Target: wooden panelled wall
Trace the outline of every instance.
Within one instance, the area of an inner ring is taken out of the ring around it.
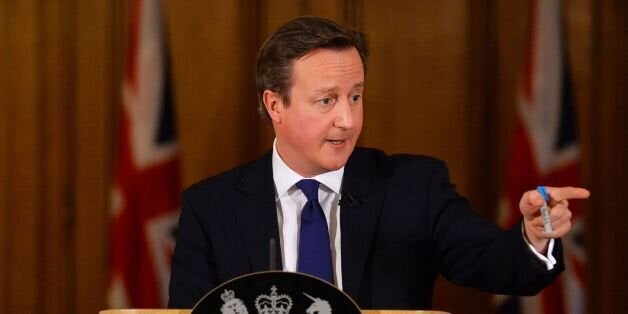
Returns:
[[[171,1],[165,3],[177,118],[183,162],[183,183],[188,184],[251,159],[270,148],[273,132],[256,116],[253,69],[257,49],[267,35],[286,20],[301,14],[322,15],[359,28],[368,33],[372,53],[368,71],[363,145],[380,147],[389,152],[407,152],[433,155],[448,161],[453,180],[484,217],[493,218],[511,126],[529,6],[525,1],[454,0],[432,1],[305,0],[297,1]],[[104,307],[108,199],[125,37],[128,3],[122,0],[62,1],[4,0],[0,2],[0,312],[25,313],[93,313]],[[613,313],[628,307],[626,280],[628,218],[621,197],[627,195],[628,111],[624,89],[627,57],[624,36],[628,12],[624,0],[566,0],[565,14],[582,141],[584,183],[594,194],[587,203],[590,298],[590,312]],[[489,295],[439,281],[434,307],[458,313],[490,312]]]
[[[118,74],[121,26],[119,15],[123,11],[110,1],[8,1],[0,1],[0,86],[1,90],[0,133],[0,312],[11,313],[92,313],[103,306],[103,299],[108,191],[111,174],[113,119],[119,92]]]

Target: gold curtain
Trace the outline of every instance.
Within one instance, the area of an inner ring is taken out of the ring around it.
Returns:
[[[428,154],[446,160],[457,188],[471,200],[479,214],[492,220],[503,173],[505,153],[509,144],[529,8],[527,1],[443,0],[370,1],[366,0],[234,1],[165,1],[174,98],[181,151],[184,186],[257,157],[271,147],[273,130],[257,117],[253,67],[258,48],[269,33],[288,19],[302,14],[324,15],[367,32],[371,49],[365,101],[365,126],[360,143],[389,151]],[[0,6],[0,310],[19,313],[93,313],[105,306],[108,204],[126,33],[130,5],[124,0],[1,1]],[[590,311],[607,313],[618,312],[628,305],[622,278],[627,278],[625,244],[628,239],[628,221],[621,196],[628,195],[626,184],[628,152],[628,107],[625,103],[626,50],[622,31],[628,19],[625,0],[577,0],[565,2],[568,48],[574,81],[582,147],[584,184],[594,193],[587,203],[587,238]],[[457,313],[490,311],[488,294],[454,286],[441,280],[436,287],[435,308]]]

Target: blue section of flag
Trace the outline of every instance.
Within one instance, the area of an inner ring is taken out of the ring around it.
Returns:
[[[170,68],[166,60],[164,80],[164,87],[162,90],[162,94],[160,107],[160,115],[159,128],[157,134],[157,144],[164,144],[174,142],[176,139],[176,129],[172,98],[170,75]]]
[[[577,139],[576,115],[572,90],[571,74],[568,67],[567,58],[563,57],[565,63],[563,67],[563,73],[561,99],[561,109],[559,127],[556,148],[558,150],[565,148],[576,143]]]

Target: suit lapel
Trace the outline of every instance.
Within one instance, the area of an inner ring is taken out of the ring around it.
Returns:
[[[281,269],[281,252],[275,198],[274,182],[272,175],[272,154],[268,153],[260,159],[250,164],[237,186],[244,194],[242,201],[235,205],[237,226],[243,239],[251,267],[254,272],[270,270],[270,240],[275,239],[275,259],[277,269]]]
[[[356,150],[346,165],[342,188],[342,198],[352,198],[351,202],[341,202],[341,239],[342,261],[343,290],[356,299],[358,293],[372,241],[381,207],[381,203],[385,194],[386,188],[383,182],[375,179],[377,166],[368,160],[366,154],[361,154],[364,159],[360,158],[359,147]]]

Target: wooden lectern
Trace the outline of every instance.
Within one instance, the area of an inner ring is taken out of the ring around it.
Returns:
[[[272,271],[267,271],[243,275],[228,281],[210,291],[197,302],[193,309],[136,309],[102,310],[99,314],[156,314],[229,313],[285,313],[317,313],[370,314],[428,314],[447,313],[442,311],[402,310],[361,310],[357,304],[345,293],[330,283],[309,275],[294,272]]]
[[[119,309],[117,310],[104,310],[99,312],[99,314],[190,314],[192,310],[176,309]],[[365,314],[445,314],[448,312],[436,311],[422,311],[420,310],[416,311],[404,310],[363,310],[362,313]]]

